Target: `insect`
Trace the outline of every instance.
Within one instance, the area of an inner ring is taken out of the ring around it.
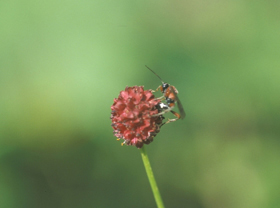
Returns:
[[[164,114],[168,112],[171,112],[177,118],[171,119],[167,119],[169,120],[162,124],[161,123],[160,127],[165,124],[176,121],[181,118],[182,119],[184,119],[185,115],[185,112],[181,103],[177,95],[178,94],[178,90],[173,86],[164,81],[151,69],[147,66],[145,65],[146,67],[160,79],[162,83],[156,90],[156,91],[160,90],[163,94],[164,95],[158,98],[159,99],[165,99],[166,103],[166,104],[162,102],[158,104],[158,109],[159,113],[153,116],[159,116]],[[175,104],[176,102],[180,113],[180,114],[172,110],[175,106]]]

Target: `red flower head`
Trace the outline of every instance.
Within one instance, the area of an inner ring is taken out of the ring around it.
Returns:
[[[158,106],[161,100],[154,99],[154,95],[152,94],[151,90],[144,91],[143,86],[136,86],[132,87],[126,87],[124,91],[121,91],[119,97],[114,99],[114,103],[111,107],[112,112],[111,113],[112,126],[114,130],[114,135],[120,139],[124,139],[123,144],[137,146],[135,147],[140,148],[145,144],[149,144],[160,130],[160,125],[164,118],[162,115],[158,116],[151,116],[159,113]]]

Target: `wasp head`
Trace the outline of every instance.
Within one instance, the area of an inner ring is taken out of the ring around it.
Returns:
[[[162,92],[165,92],[166,90],[170,85],[168,83],[162,82]]]

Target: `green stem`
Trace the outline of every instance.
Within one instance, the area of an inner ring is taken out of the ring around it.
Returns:
[[[141,150],[141,154],[146,171],[148,177],[152,190],[156,203],[158,208],[164,208],[164,205],[158,188],[155,180],[151,166],[149,160],[147,153],[145,149],[145,146],[144,146],[139,150]]]

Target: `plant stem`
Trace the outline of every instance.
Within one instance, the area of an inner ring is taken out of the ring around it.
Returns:
[[[145,145],[139,150],[141,150],[141,154],[146,171],[148,177],[152,190],[156,203],[158,208],[164,208],[164,205],[158,188],[153,173],[149,160],[147,153],[145,149]]]

